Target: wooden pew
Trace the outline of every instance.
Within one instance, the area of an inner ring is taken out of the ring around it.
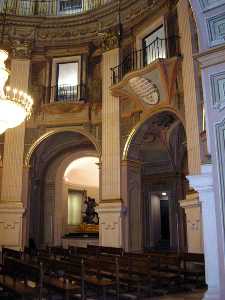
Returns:
[[[3,272],[0,276],[0,285],[14,294],[25,299],[32,299],[37,298],[42,299],[42,295],[44,294],[43,285],[43,272],[42,265],[37,266],[28,264],[22,260],[11,257],[5,255],[4,258]]]
[[[127,285],[127,289],[132,293],[136,294],[138,299],[141,299],[142,293],[146,293],[148,296],[152,296],[152,288],[153,282],[158,276],[158,272],[152,267],[153,263],[152,259],[144,254],[132,253],[124,253],[123,257],[119,257],[119,265],[120,281]]]
[[[60,258],[64,258],[70,256],[70,252],[69,249],[66,249],[61,246],[53,246],[55,247],[50,247],[49,252],[51,253],[49,254],[53,256],[57,259]]]
[[[2,247],[2,264],[4,264],[4,257],[9,256],[7,257],[12,257],[17,259],[21,259],[21,258],[23,254],[21,251],[15,250],[10,248],[4,247]]]
[[[204,256],[203,254],[191,253],[183,253],[181,254],[182,266],[182,272],[184,276],[184,281],[188,283],[189,282],[196,282],[198,287],[198,285],[203,286],[205,285],[205,270],[204,268],[205,264],[204,260]]]
[[[117,290],[117,286],[116,276],[117,272],[117,264],[115,258],[103,256],[90,256],[85,258],[84,261],[84,265],[85,281],[88,287],[90,286],[95,288],[97,291],[97,293],[98,297],[101,293],[103,298],[103,299],[107,299],[106,296],[107,290],[115,286]],[[117,291],[116,294],[118,295]]]
[[[87,245],[87,247],[93,255],[104,255],[102,254],[109,255],[119,256],[123,255],[123,250],[122,248],[110,247],[101,246],[91,245]]]
[[[52,289],[53,292],[58,292],[64,294],[66,299],[69,299],[71,295],[75,293],[80,295],[81,299],[85,298],[84,280],[83,269],[83,265],[82,258],[77,257],[76,263],[74,258],[72,261],[63,259],[57,260],[53,257],[45,257],[41,256],[43,257],[38,257],[38,260],[42,262],[44,267],[45,272],[44,281],[45,286]]]

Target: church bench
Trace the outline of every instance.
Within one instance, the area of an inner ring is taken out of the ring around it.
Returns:
[[[54,256],[56,258],[62,258],[70,256],[70,252],[69,249],[66,249],[60,246],[53,246],[55,247],[50,247],[49,251],[51,256]]]
[[[115,287],[116,291],[116,295],[117,293],[117,283],[116,278],[117,270],[117,266],[115,258],[103,256],[102,255],[98,255],[96,256],[90,256],[85,258],[84,261],[84,265],[85,281],[87,285],[93,287],[97,290],[97,294],[102,294],[103,299],[107,299],[106,296],[107,290],[110,288]]]
[[[183,253],[181,254],[182,266],[182,273],[184,277],[184,281],[187,282],[191,281],[197,283],[197,285],[205,285],[205,270],[204,268],[205,264],[204,260],[204,256],[203,254],[193,253]]]
[[[45,272],[44,283],[46,286],[51,287],[54,292],[60,292],[64,293],[66,297],[69,297],[71,293],[75,292],[75,290],[77,294],[79,292],[82,298],[85,292],[84,287],[84,282],[83,259],[80,257],[74,257],[71,259],[66,258],[62,258],[59,260],[52,257],[40,257],[38,258],[43,264]]]
[[[95,253],[97,255],[104,255],[102,254],[108,255],[112,255],[119,256],[123,255],[123,250],[122,248],[112,247],[99,246],[93,245],[87,245],[87,248],[91,250],[90,251],[94,254]]]
[[[31,265],[20,259],[12,258],[14,257],[9,257],[5,255],[4,260],[3,270],[0,276],[0,285],[7,290],[11,291],[14,294],[24,299],[32,299],[35,297],[40,297],[44,294],[43,285],[43,272],[42,265],[36,266],[38,265]]]
[[[2,263],[4,263],[4,257],[6,256],[13,257],[19,259],[22,257],[23,253],[20,251],[5,247],[2,247]]]

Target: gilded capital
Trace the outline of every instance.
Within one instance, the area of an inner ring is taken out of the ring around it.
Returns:
[[[102,38],[101,47],[102,47],[102,51],[105,52],[119,47],[119,34],[115,32],[105,32],[100,34]]]
[[[31,42],[18,40],[14,40],[12,43],[12,57],[15,58],[30,58],[32,49],[32,45]]]

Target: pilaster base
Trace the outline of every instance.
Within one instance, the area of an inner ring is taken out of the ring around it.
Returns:
[[[3,202],[1,203],[0,204],[0,247],[8,247],[21,250],[22,246],[22,220],[25,209],[23,208],[23,204],[20,202]]]
[[[201,204],[199,200],[199,197],[197,192],[194,191],[186,195],[186,199],[184,200],[179,201],[181,207],[184,208],[186,217],[186,224],[188,251],[190,253],[203,253],[202,226],[201,208]]]
[[[104,246],[115,247],[122,247],[122,205],[121,200],[104,200],[99,205],[98,209],[99,217],[100,223],[99,221],[100,245]]]
[[[208,289],[206,293],[204,295],[203,300],[224,300],[225,290],[223,291],[221,291],[215,288],[216,289],[211,288],[209,289]]]

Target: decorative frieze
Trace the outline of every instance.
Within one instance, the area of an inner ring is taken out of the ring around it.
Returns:
[[[202,9],[206,9],[213,8],[219,5],[224,4],[225,4],[225,1],[223,0],[200,0],[200,4],[202,8]]]
[[[211,47],[220,44],[225,43],[225,13],[215,16],[214,16],[210,18],[206,19],[209,38],[210,45]]]
[[[225,72],[220,72],[222,73],[216,74],[211,76],[212,95],[213,107],[216,109],[223,109],[225,106]]]
[[[216,125],[216,139],[219,162],[218,166],[219,168],[219,172],[218,176],[220,184],[220,189],[221,199],[225,199],[225,118],[222,122]],[[223,219],[224,229],[225,227],[225,205],[224,201],[222,201]]]

